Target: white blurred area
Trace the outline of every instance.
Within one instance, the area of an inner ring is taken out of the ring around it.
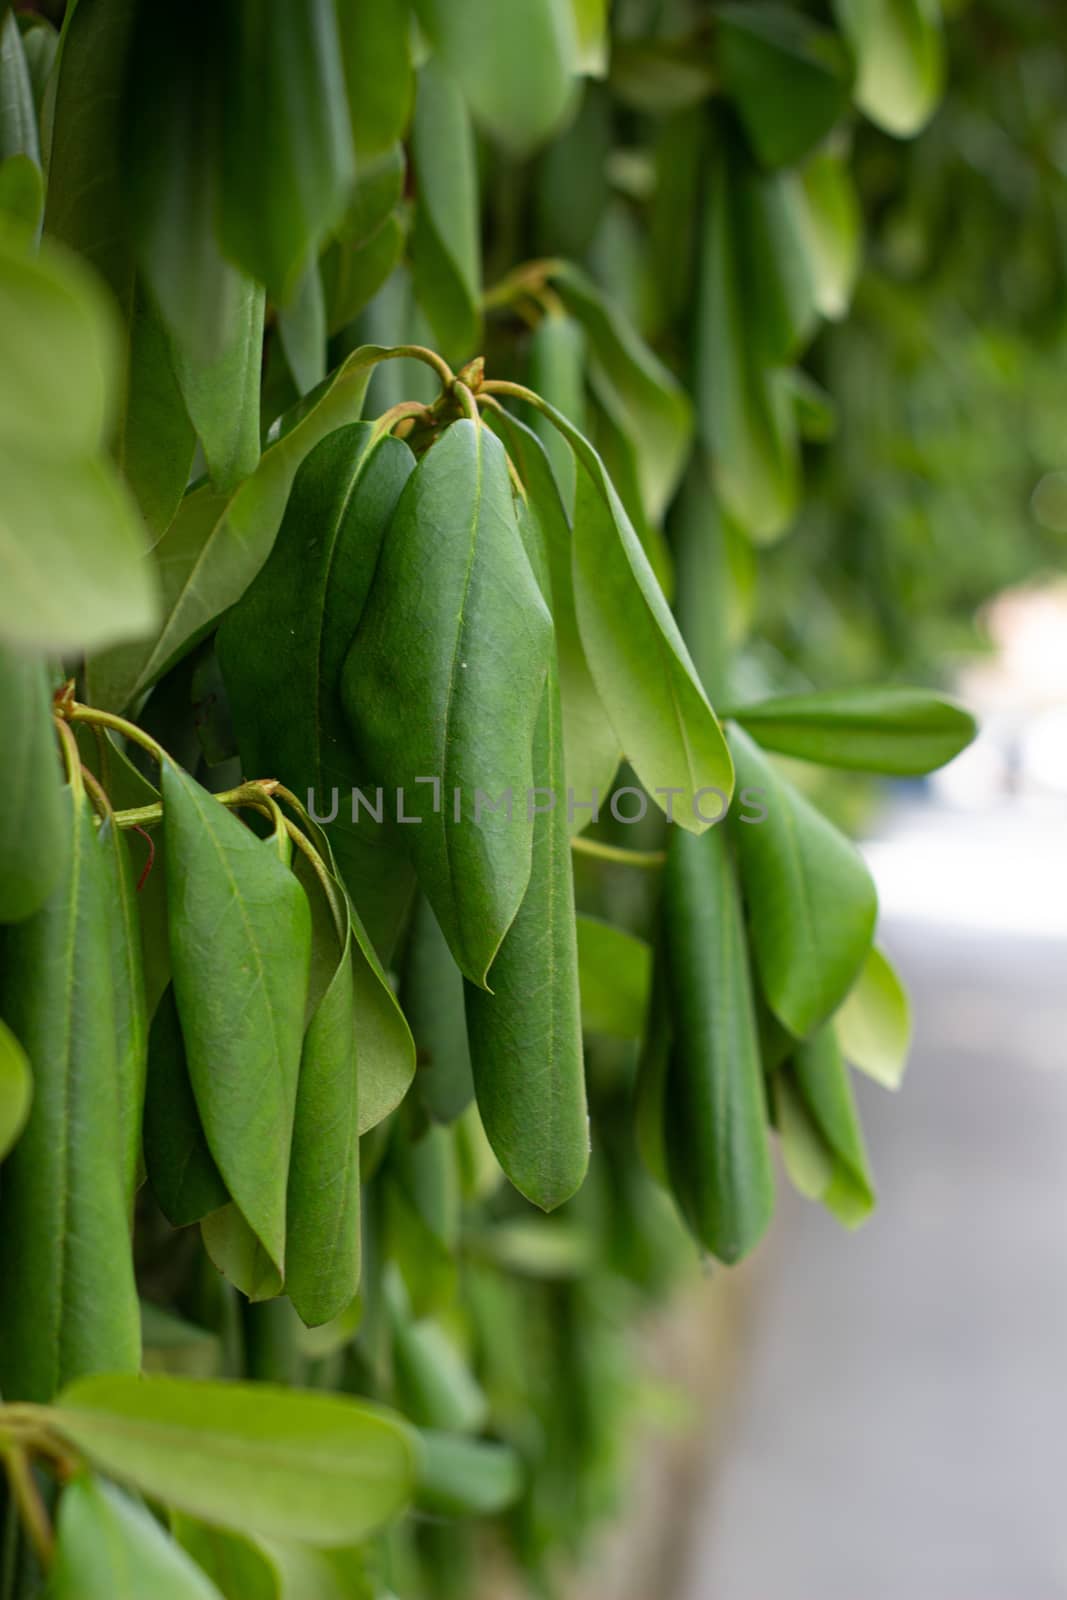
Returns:
[[[884,915],[1010,934],[1067,935],[1067,644],[1067,579],[1007,593],[990,605],[984,620],[994,649],[988,659],[962,672],[956,693],[979,718],[980,735],[973,745],[914,794],[890,808],[884,825],[864,848],[877,882]]]

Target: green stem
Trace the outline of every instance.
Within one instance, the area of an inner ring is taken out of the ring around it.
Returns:
[[[381,359],[397,359],[406,358],[419,360],[433,368],[445,388],[449,388],[453,381],[454,375],[449,365],[435,352],[426,347],[412,344],[391,347],[385,350]]]
[[[660,868],[666,863],[666,851],[634,851],[579,836],[571,840],[571,851],[602,861],[644,870],[655,870]]]
[[[54,1554],[54,1536],[48,1513],[33,1474],[28,1453],[19,1445],[12,1445],[4,1449],[3,1460],[13,1499],[18,1509],[20,1519],[34,1548],[43,1569],[49,1570]]]
[[[165,750],[142,729],[120,716],[75,702],[71,702],[60,709],[59,716],[69,722],[81,722],[91,726],[106,727],[139,745],[147,751],[162,765],[167,758]]]

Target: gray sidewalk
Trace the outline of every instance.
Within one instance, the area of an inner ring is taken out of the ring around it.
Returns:
[[[700,1508],[683,1600],[1058,1600],[1067,1595],[1067,965],[1067,937],[1020,933],[1026,917],[1005,915],[1010,930],[902,920],[898,910],[889,920],[885,940],[913,990],[918,1040],[905,1088],[896,1098],[859,1084],[881,1202],[876,1218],[856,1236],[843,1235],[819,1210],[786,1201],[763,1283],[753,1347],[719,1470]],[[1022,845],[1015,830],[1013,848],[1030,851],[1033,890],[1049,840]],[[1047,873],[1063,875],[1065,835],[1056,833]],[[946,822],[946,845],[960,851],[958,825]]]

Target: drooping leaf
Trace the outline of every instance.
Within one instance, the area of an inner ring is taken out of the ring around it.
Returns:
[[[229,1203],[230,1196],[209,1149],[193,1092],[173,987],[169,984],[156,1008],[149,1035],[148,1064],[143,1132],[145,1165],[152,1191],[165,1217],[176,1228],[190,1225]]]
[[[751,543],[719,504],[706,457],[698,451],[691,462],[684,485],[672,511],[670,529],[676,579],[675,613],[699,677],[714,702],[728,691],[733,652],[743,642],[750,627],[756,589],[756,560]]]
[[[387,437],[370,450],[373,426],[363,422],[337,429],[319,442],[300,467],[269,559],[219,629],[217,649],[232,707],[245,772],[276,777],[324,818],[337,811],[325,828],[341,872],[374,939],[388,959],[411,897],[411,876],[385,817],[393,814],[392,795],[381,825],[372,820],[375,796],[354,748],[339,694],[342,667],[365,604],[384,539],[402,489],[416,464],[406,445]],[[353,821],[353,789],[364,789],[369,806],[356,805],[357,820]]]
[[[901,776],[922,775],[946,764],[970,744],[977,730],[973,716],[955,701],[925,690],[889,686],[870,689],[838,690],[772,698],[730,713],[765,748],[822,765]]]
[[[32,85],[18,22],[13,13],[0,19],[0,162],[16,154],[25,156],[40,164],[40,150],[37,121]]]
[[[901,138],[918,133],[930,118],[941,95],[945,68],[939,0],[835,0],[835,10],[857,60],[856,103],[876,125]]]
[[[446,1516],[490,1516],[503,1510],[520,1497],[524,1475],[519,1455],[508,1445],[432,1431],[423,1431],[418,1435],[419,1453],[417,1502],[423,1510]]]
[[[220,1592],[184,1550],[170,1537],[145,1507],[106,1481],[85,1474],[74,1479],[62,1493],[58,1521],[55,1565],[48,1590],[55,1600],[167,1600],[221,1600]]]
[[[540,320],[530,341],[529,354],[529,383],[531,388],[565,416],[579,432],[586,432],[585,386],[587,353],[586,338],[581,324],[569,315],[552,312]],[[573,513],[575,489],[575,461],[567,442],[540,412],[534,410],[529,421],[548,454],[564,505]]]
[[[6,1024],[0,1021],[0,1160],[6,1155],[20,1135],[28,1118],[33,1092],[33,1082],[26,1053]]]
[[[278,332],[289,368],[299,393],[306,394],[326,377],[326,306],[317,257],[310,262],[301,276],[290,305],[279,312]]]
[[[127,354],[127,380],[121,415],[115,433],[114,452],[117,463],[135,497],[151,541],[157,540],[172,520],[189,481],[197,437],[178,384],[174,359],[163,322],[140,283],[131,287],[126,326]]]
[[[580,832],[592,822],[594,799],[603,802],[621,758],[620,743],[592,677],[581,638],[575,604],[572,558],[573,534],[545,448],[525,425],[505,412],[493,417],[527,491],[529,512],[540,528],[548,556],[562,712],[564,767],[567,775],[569,824],[573,833]],[[563,442],[571,461],[570,479],[576,471],[569,445]]]
[[[261,840],[168,759],[162,770],[169,929],[174,988],[191,1081],[209,1148],[232,1198],[277,1270],[282,1271],[285,1252],[286,1176],[296,1102],[310,949],[310,914],[306,896],[269,841]]]
[[[100,450],[116,399],[119,351],[113,312],[86,268],[53,247],[28,256],[18,234],[0,231],[0,366],[6,375],[0,402],[0,559],[5,575],[0,612],[0,634],[13,642],[58,651],[72,651],[142,634],[150,629],[156,616],[155,585],[141,558],[142,535],[133,502]]]
[[[331,244],[320,264],[328,332],[332,335],[339,332],[353,322],[372,300],[389,278],[402,256],[406,240],[405,228],[398,214],[392,212],[367,239],[356,242],[346,238]]]
[[[102,1471],[147,1495],[206,1522],[249,1533],[325,1546],[353,1545],[387,1521],[408,1500],[414,1481],[415,1453],[411,1432],[387,1410],[338,1396],[290,1391],[272,1385],[202,1382],[164,1377],[137,1379],[105,1377],[70,1385],[48,1421]]]
[[[570,830],[563,798],[566,788],[558,670],[553,650],[533,741],[534,790],[525,810],[533,817],[532,868],[523,900],[491,966],[485,989],[467,984],[466,1005],[472,1067],[480,1116],[491,1146],[509,1180],[527,1199],[549,1212],[576,1193],[589,1165],[589,1138],[582,1043]],[[550,594],[547,554],[539,543],[540,531],[534,523],[526,531],[542,592]]]
[[[819,1198],[846,1227],[856,1227],[866,1220],[875,1204],[872,1178],[848,1070],[843,1060],[832,1027],[826,1027],[798,1046],[792,1064],[795,1084],[813,1120],[833,1157],[831,1182]]]
[[[872,946],[855,984],[834,1016],[833,1024],[842,1053],[850,1063],[887,1089],[898,1089],[902,1081],[911,1041],[911,1019],[907,993],[891,963],[881,950]]]
[[[803,194],[797,176],[792,172],[760,173],[738,154],[735,181],[736,210],[743,264],[746,321],[741,332],[758,364],[767,371],[793,362],[810,339],[817,321],[812,270],[805,247]]]
[[[0,162],[0,224],[22,229],[31,238],[38,233],[43,216],[44,202],[44,184],[40,168],[29,156],[16,154]]]
[[[571,443],[578,465],[572,559],[575,606],[583,646],[596,687],[628,760],[658,805],[684,828],[700,833],[713,819],[704,814],[702,795],[712,791],[727,798],[715,807],[716,818],[732,793],[733,775],[725,740],[696,675],[682,638],[626,513],[596,451],[555,412],[552,419]]]
[[[685,1219],[703,1245],[721,1260],[733,1264],[753,1249],[769,1224],[775,1198],[766,1127],[766,1107],[740,894],[725,828],[712,828],[698,838],[677,829],[671,836],[664,886],[664,918],[668,985],[672,1001],[674,1026],[665,1091],[665,1150],[671,1186]]]
[[[861,264],[862,246],[862,220],[859,198],[853,177],[843,157],[831,150],[820,150],[806,163],[800,175],[804,201],[801,226],[813,279],[815,302],[821,316],[839,321],[847,312]]]
[[[362,406],[369,369],[381,354],[377,348],[365,347],[352,353],[321,387],[275,426],[255,473],[227,495],[205,484],[191,491],[149,559],[161,575],[163,624],[152,643],[113,650],[92,659],[87,670],[93,704],[119,710],[153,684],[208,631],[217,618],[240,598],[267,559],[282,519],[295,474],[306,455],[327,433],[355,419]]]
[[[834,1156],[797,1088],[791,1068],[784,1067],[774,1073],[771,1088],[779,1145],[786,1173],[794,1188],[807,1199],[821,1200],[832,1184],[834,1173]]]
[[[640,1054],[634,1096],[634,1130],[637,1147],[646,1169],[659,1184],[668,1188],[669,1180],[666,1152],[666,1089],[673,1039],[672,1005],[668,975],[668,955],[665,937],[661,930],[654,949],[644,1037]]]
[[[355,161],[336,18],[332,0],[239,0],[226,16],[226,74],[222,116],[222,198],[219,216],[224,251],[283,305],[290,300],[305,265],[342,214],[355,178]]]
[[[378,0],[370,6],[359,0],[337,0],[338,24],[351,121],[357,158],[361,171],[366,160],[381,154],[405,135],[412,110],[414,83],[411,57],[409,0]]]
[[[782,5],[760,2],[728,5],[716,11],[718,62],[724,88],[733,100],[758,158],[766,167],[792,166],[828,133],[847,108],[851,81],[849,57],[837,35]]]
[[[429,1320],[415,1321],[402,1316],[396,1319],[393,1349],[394,1375],[398,1399],[406,1413],[417,1426],[453,1433],[475,1433],[486,1424],[490,1402],[460,1352],[439,1322]]]
[[[41,911],[6,931],[0,974],[0,1012],[26,1054],[34,1078],[34,1098],[26,1128],[4,1164],[0,1198],[0,1278],[4,1285],[0,1355],[0,1387],[6,1400],[49,1401],[63,1383],[90,1372],[137,1370],[140,1353],[140,1326],[130,1253],[116,1078],[117,1064],[106,876],[87,798],[68,789],[65,794],[70,840],[64,872]]]
[[[654,523],[662,516],[676,488],[688,453],[692,427],[689,401],[679,383],[640,338],[626,318],[580,269],[568,263],[554,264],[550,280],[570,312],[584,327],[592,354],[616,394],[637,458],[639,484],[647,515]]]
[[[486,428],[465,419],[452,425],[422,459],[401,495],[342,678],[343,699],[356,743],[375,781],[403,793],[406,816],[423,818],[403,835],[422,884],[459,967],[471,981],[481,986],[525,892],[530,870],[533,819],[527,816],[526,795],[532,784],[531,748],[547,663],[552,624],[525,555],[514,513],[504,449]],[[456,791],[462,820],[455,821]]]
[[[188,1516],[178,1514],[171,1517],[172,1534],[180,1549],[187,1552],[200,1570],[210,1578],[216,1592],[226,1600],[289,1600],[281,1591],[277,1569],[267,1553],[258,1542],[238,1532],[211,1526]]]
[[[253,1304],[277,1299],[283,1288],[283,1271],[236,1204],[232,1202],[207,1214],[200,1222],[201,1239],[208,1257],[221,1275]]]
[[[580,71],[591,77],[604,77],[607,71],[609,48],[608,13],[608,0],[572,0],[578,39],[578,62]]]
[[[417,0],[418,18],[449,71],[456,77],[477,121],[514,156],[524,156],[547,139],[560,124],[574,100],[577,40],[571,0],[524,0],[504,10],[492,0]]]
[[[741,728],[730,726],[729,739],[741,788],[757,791],[767,814],[764,822],[736,823],[735,833],[745,895],[749,907],[752,947],[764,994],[773,1011],[795,1037],[803,1038],[837,1008],[857,977],[870,948],[877,911],[877,892],[857,849],[780,774]]]
[[[428,901],[420,895],[413,911],[405,955],[401,988],[401,1002],[415,1040],[417,1056],[417,1079],[420,1097],[434,1119],[449,1124],[462,1114],[474,1095],[465,1013],[462,975],[456,965]]]
[[[0,793],[0,923],[19,921],[41,909],[65,869],[70,841],[68,807],[62,789],[60,758],[52,719],[47,670],[42,662],[0,643],[0,714],[5,735],[5,778]]]
[[[582,915],[577,919],[577,932],[582,1021],[585,1030],[615,1038],[638,1039],[643,1035],[651,985],[652,952],[644,941],[608,922]]]
[[[233,286],[225,342],[216,358],[195,362],[175,340],[173,347],[174,368],[187,410],[201,443],[214,489],[223,494],[235,489],[254,472],[260,458],[260,426],[259,403],[265,303],[262,287],[240,276]]]
[[[455,1293],[461,1212],[461,1196],[454,1130],[433,1124],[416,1138],[392,1141],[385,1178],[386,1218],[386,1256],[402,1277],[415,1317],[432,1316],[452,1301]]]
[[[127,1205],[131,1215],[141,1159],[141,1131],[146,1085],[148,1034],[141,933],[136,894],[129,849],[120,829],[109,816],[99,828],[98,843],[104,859],[107,917],[111,946],[111,974],[116,1032],[115,1087],[118,1101],[120,1138]]]
[[[480,332],[481,259],[478,180],[473,133],[461,92],[454,80],[432,61],[419,74],[412,142],[417,191],[414,229],[411,244],[415,295],[446,357],[456,363],[475,355]]]

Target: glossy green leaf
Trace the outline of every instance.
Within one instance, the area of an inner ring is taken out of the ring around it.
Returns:
[[[594,796],[604,800],[621,759],[620,743],[590,672],[576,614],[572,562],[573,534],[545,448],[527,426],[507,414],[497,414],[493,419],[518,470],[527,493],[529,511],[541,530],[548,556],[561,699],[565,773],[575,802],[569,821],[572,833],[579,833],[591,823]],[[574,457],[565,438],[563,443],[571,460],[570,479],[575,477]]]
[[[467,985],[466,1006],[472,1068],[480,1116],[492,1149],[510,1181],[527,1199],[549,1212],[576,1193],[589,1166],[589,1138],[582,1042],[574,900],[558,673],[553,651],[533,740],[533,788],[526,812],[533,815],[532,867],[524,898],[491,966],[486,990]],[[543,592],[550,591],[546,553],[537,547],[539,529],[528,530]]]
[[[734,829],[750,921],[753,950],[764,994],[773,1011],[795,1037],[805,1037],[837,1008],[857,977],[870,948],[877,911],[877,896],[871,877],[856,847],[786,780],[741,729],[731,725],[729,736],[740,788],[758,791],[767,815],[763,822],[737,823]]]
[[[278,318],[278,332],[289,368],[299,393],[306,394],[326,377],[326,308],[322,280],[317,259],[310,262],[301,276],[291,304],[281,309]]]
[[[414,458],[402,442],[385,437],[371,450],[372,425],[362,423],[336,429],[315,446],[299,469],[270,558],[219,628],[217,651],[230,699],[245,772],[278,778],[323,817],[338,813],[325,827],[340,870],[375,941],[388,957],[411,897],[411,876],[385,818],[393,813],[392,794],[380,826],[361,804],[353,821],[352,789],[361,788],[372,808],[376,797],[353,745],[340,697],[341,670],[366,601],[387,529],[403,487],[414,468]]]
[[[283,1273],[276,1261],[235,1203],[231,1203],[209,1213],[200,1222],[201,1237],[207,1256],[222,1276],[253,1304],[274,1300],[281,1294],[284,1282]]]
[[[530,870],[533,819],[527,816],[526,796],[533,783],[531,748],[547,665],[552,625],[519,537],[503,446],[484,426],[465,420],[453,424],[423,458],[402,493],[343,675],[342,692],[353,735],[375,782],[403,792],[405,815],[424,819],[407,827],[405,843],[457,963],[471,982],[481,985],[524,896]],[[457,789],[462,821],[454,821]]]
[[[69,850],[69,815],[63,792],[59,749],[52,719],[48,674],[43,662],[0,643],[0,714],[5,735],[5,777],[0,793],[0,922],[17,922],[41,909],[64,870]]]
[[[168,909],[174,987],[191,1081],[209,1147],[233,1200],[275,1266],[282,1271],[285,1252],[286,1174],[296,1104],[310,947],[310,913],[305,893],[275,852],[168,759],[162,773]]]
[[[173,987],[169,984],[156,1008],[149,1035],[148,1064],[143,1133],[145,1162],[149,1184],[164,1216],[176,1227],[191,1225],[229,1202],[229,1194],[209,1149],[193,1092]]]
[[[18,22],[14,13],[0,19],[0,162],[14,155],[23,155],[40,164],[40,149],[36,112],[32,85]]]
[[[58,1519],[55,1565],[48,1592],[56,1600],[168,1600],[221,1600],[220,1592],[181,1547],[174,1542],[146,1508],[109,1483],[84,1474],[69,1484],[62,1494]]]
[[[718,140],[711,165],[702,221],[700,285],[697,307],[694,384],[701,440],[709,451],[718,492],[727,510],[755,540],[766,541],[781,535],[794,513],[798,491],[798,459],[792,408],[778,372],[767,369],[757,357],[759,307],[752,304],[750,268],[745,241],[750,236],[743,209],[743,190],[738,180],[738,163],[744,160],[735,142]]]
[[[390,214],[368,238],[358,243],[345,239],[335,242],[327,251],[320,262],[328,333],[335,334],[353,322],[385,284],[402,256],[406,240],[405,230],[398,214]]]
[[[8,1400],[48,1401],[62,1384],[87,1372],[137,1370],[140,1352],[140,1327],[130,1252],[116,1079],[117,1061],[106,873],[87,798],[65,791],[71,840],[64,872],[42,910],[6,932],[0,974],[0,1012],[26,1054],[34,1077],[34,1100],[25,1130],[4,1164],[0,1201],[0,1278],[4,1285],[0,1358],[0,1388]]]
[[[451,1124],[473,1099],[474,1091],[465,1013],[463,981],[428,901],[420,894],[411,919],[401,985],[401,1002],[415,1041],[417,1056],[417,1081],[421,1100],[435,1120]]]
[[[566,417],[579,432],[586,432],[585,388],[587,356],[587,340],[581,324],[569,315],[554,311],[541,319],[530,341],[529,354],[529,386]],[[576,470],[573,454],[566,441],[540,412],[533,411],[529,420],[548,454],[565,507],[573,514]]]
[[[835,10],[857,60],[856,103],[872,121],[891,134],[906,138],[919,132],[933,113],[942,91],[945,68],[939,0],[835,0]]]
[[[958,703],[925,690],[891,687],[838,690],[772,698],[730,713],[760,745],[777,752],[828,766],[900,776],[922,775],[946,764],[970,744],[976,733],[975,718]]]
[[[222,114],[222,197],[219,220],[224,251],[280,303],[287,304],[309,259],[343,213],[355,176],[355,160],[333,0],[239,0],[226,17],[227,67]]]
[[[456,363],[475,356],[480,337],[481,256],[478,178],[474,137],[459,85],[438,66],[430,62],[419,74],[412,140],[417,196],[411,248],[415,295],[446,357]]]
[[[891,963],[881,950],[872,946],[857,980],[832,1020],[841,1050],[850,1063],[887,1089],[897,1089],[902,1082],[911,1042],[911,1017],[907,992]]]
[[[787,1176],[795,1189],[807,1199],[820,1201],[832,1185],[834,1174],[834,1156],[807,1107],[796,1085],[791,1067],[775,1071],[771,1086],[780,1151]]]
[[[793,165],[826,135],[848,107],[851,78],[849,58],[837,34],[778,4],[729,4],[716,11],[717,57],[724,88],[733,100],[758,159],[768,167]]]
[[[652,951],[644,941],[609,923],[582,914],[577,921],[577,932],[582,1021],[585,1030],[616,1038],[637,1039],[643,1036],[651,986]]]
[[[699,1241],[722,1261],[733,1264],[753,1249],[769,1225],[774,1203],[774,1186],[766,1128],[766,1107],[741,898],[725,828],[713,828],[698,838],[679,830],[672,833],[664,882],[664,921],[669,991],[672,999],[674,1027],[665,1094],[665,1142],[670,1184],[683,1214]]]
[[[444,1516],[490,1516],[505,1509],[519,1498],[523,1488],[524,1473],[519,1455],[507,1445],[438,1432],[424,1431],[419,1434],[419,1458],[417,1504],[424,1510]]]
[[[619,401],[627,430],[637,455],[638,475],[646,512],[653,523],[663,515],[676,488],[688,454],[692,429],[690,405],[683,389],[633,329],[627,319],[580,269],[567,263],[553,264],[551,281],[570,312],[584,327],[592,356],[609,381]]]
[[[346,1398],[286,1390],[272,1385],[205,1382],[159,1377],[138,1380],[109,1377],[83,1381],[68,1388],[50,1418],[51,1425],[101,1470],[145,1494],[203,1521],[273,1538],[333,1547],[360,1541],[401,1509],[412,1490],[416,1457],[411,1433],[387,1411]]]
[[[116,1034],[116,1065],[115,1080],[118,1100],[120,1136],[127,1202],[131,1215],[141,1161],[141,1131],[146,1085],[148,1033],[141,932],[135,883],[127,840],[109,817],[99,828],[98,841],[103,856],[107,889],[106,900],[112,953],[111,968]]]
[[[328,433],[354,419],[362,407],[369,369],[381,354],[377,348],[367,347],[353,352],[320,389],[275,425],[256,471],[229,495],[204,484],[188,494],[172,524],[152,553],[151,563],[159,571],[163,597],[163,625],[152,643],[112,651],[91,660],[87,671],[94,705],[119,710],[147,689],[206,633],[219,616],[239,599],[266,561],[282,521],[294,476],[307,453]]]
[[[478,123],[513,156],[523,156],[545,141],[561,123],[574,101],[577,43],[571,0],[521,0],[504,10],[493,0],[416,0],[420,21],[448,70],[455,75]]]
[[[262,287],[240,277],[233,288],[225,343],[216,358],[203,361],[193,360],[176,340],[173,345],[174,370],[191,420],[200,440],[214,489],[222,493],[235,489],[254,472],[260,458],[260,426],[259,403],[265,303]]]
[[[113,445],[116,461],[135,497],[150,538],[158,539],[173,518],[189,481],[197,437],[179,386],[172,351],[161,317],[140,283],[131,288],[126,320],[127,383]]]
[[[286,1289],[295,1309],[308,1326],[324,1325],[351,1303],[358,1289],[360,1268],[359,1061],[350,914],[344,891],[325,893],[321,884],[312,884],[302,861],[313,916],[313,946],[323,950],[334,969],[308,1023],[303,1044],[288,1182]]]
[[[377,0],[369,6],[362,0],[337,0],[338,25],[351,120],[357,157],[361,170],[365,159],[377,156],[405,135],[412,110],[414,85],[410,43],[410,0]]]
[[[21,1134],[29,1114],[33,1093],[33,1084],[27,1056],[20,1043],[4,1022],[0,1021],[0,1160],[6,1155]]]
[[[575,605],[582,641],[594,682],[628,760],[656,803],[684,828],[699,833],[718,815],[733,789],[732,766],[723,735],[699,682],[679,631],[598,453],[556,413],[552,418],[574,448],[578,466],[572,561]],[[705,796],[714,790],[711,814]]]
[[[831,1182],[819,1198],[845,1226],[856,1227],[866,1220],[875,1204],[872,1178],[847,1066],[843,1060],[832,1027],[826,1027],[798,1046],[792,1065],[796,1086],[834,1161]]]
[[[859,196],[851,173],[843,157],[832,150],[822,150],[813,155],[800,174],[804,202],[801,225],[812,275],[816,307],[821,315],[832,320],[840,320],[847,313],[861,265],[863,227]]]

